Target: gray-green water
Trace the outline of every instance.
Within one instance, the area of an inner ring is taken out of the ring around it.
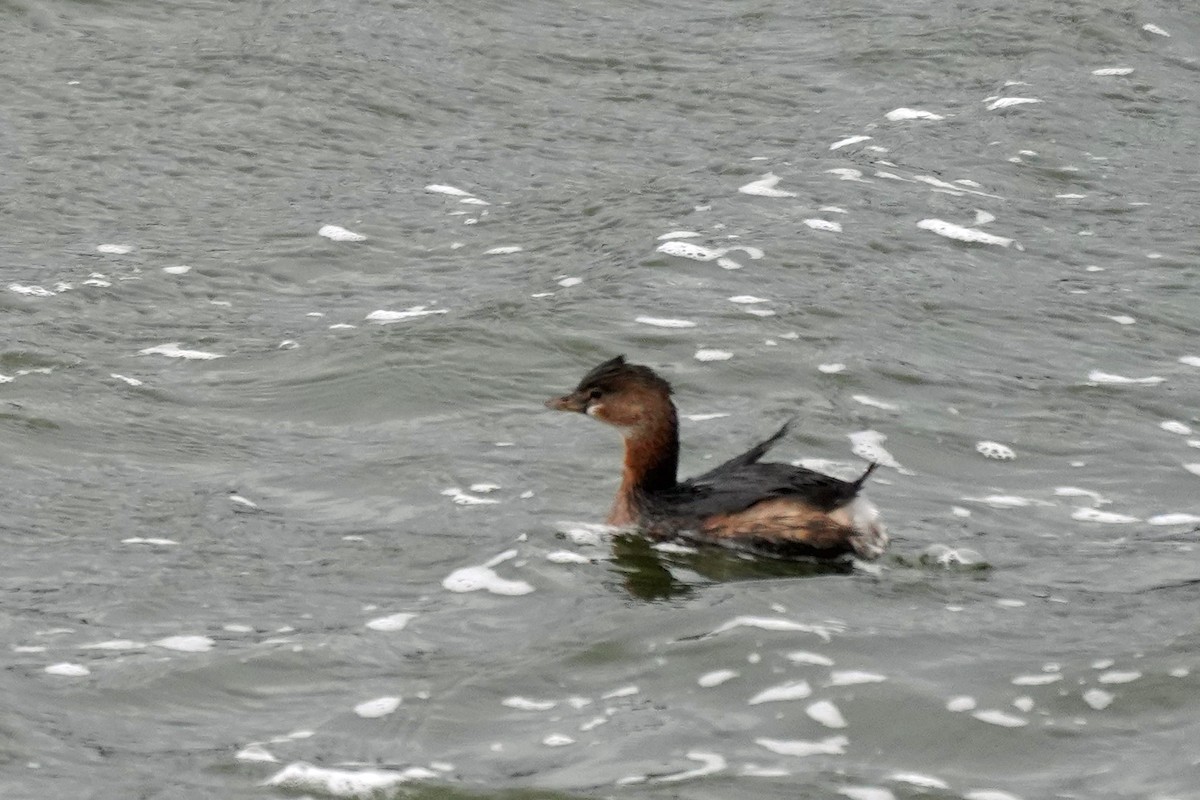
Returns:
[[[0,105],[1,545],[0,797],[126,798],[333,796],[513,797],[965,799],[1200,798],[1200,553],[1200,366],[1196,154],[1200,145],[1200,17],[1183,3],[1030,3],[1008,11],[933,3],[392,3],[49,2],[0,4]],[[684,472],[698,471],[799,415],[797,431],[776,453],[851,470],[882,446],[897,461],[870,486],[895,541],[877,569],[833,570],[667,550],[594,531],[615,487],[620,445],[610,430],[541,408],[596,362],[621,352],[668,375],[684,415]],[[317,233],[332,224],[367,238],[342,242]],[[987,569],[953,564],[974,550]]]

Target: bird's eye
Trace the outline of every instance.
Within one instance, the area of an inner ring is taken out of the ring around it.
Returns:
[[[593,388],[589,394],[589,399],[594,400],[599,399],[602,395],[602,391],[598,388]]]

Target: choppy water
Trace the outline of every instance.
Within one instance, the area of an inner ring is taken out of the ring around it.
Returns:
[[[55,2],[0,5],[2,260],[2,628],[0,796],[126,798],[330,796],[553,797],[1147,798],[1200,798],[1200,553],[1200,365],[1196,153],[1200,144],[1200,19],[1185,3],[1031,3],[1008,11],[930,3],[518,4]],[[607,509],[619,456],[612,432],[540,407],[595,363],[621,351],[673,380],[685,420],[685,472],[740,449],[797,413],[802,423],[778,453],[839,471],[890,455],[870,493],[890,524],[895,546],[876,568],[826,569],[651,547],[589,528]]]

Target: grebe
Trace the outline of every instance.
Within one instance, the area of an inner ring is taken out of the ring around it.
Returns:
[[[771,437],[705,473],[682,482],[677,481],[679,446],[677,414],[670,384],[647,366],[631,364],[618,356],[592,369],[571,393],[545,401],[548,408],[583,413],[617,428],[625,439],[623,479],[606,522],[614,526],[636,526],[656,540],[676,537],[787,556],[833,558],[852,553],[864,559],[876,559],[885,549],[889,539],[874,507],[858,491],[877,466],[874,462],[853,482],[782,463],[763,463],[759,460],[788,432],[789,422]]]

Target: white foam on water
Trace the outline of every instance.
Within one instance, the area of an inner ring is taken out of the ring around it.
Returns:
[[[998,709],[987,709],[973,712],[972,716],[977,719],[986,723],[1002,727],[1022,727],[1028,724],[1027,720]]]
[[[235,754],[235,759],[242,761],[260,763],[278,763],[278,758],[271,753],[264,747],[260,744],[250,744]]]
[[[748,314],[760,317],[767,317],[774,316],[776,312],[769,309],[753,307],[743,309]],[[769,345],[773,344],[772,340],[768,340],[767,343]]]
[[[13,645],[11,649],[16,653],[40,653],[45,652],[49,649],[44,646],[31,646]]]
[[[864,671],[852,670],[832,671],[827,686],[848,686],[882,682],[886,681],[886,676],[880,674]]]
[[[223,357],[223,355],[205,351],[182,349],[179,342],[173,342],[146,348],[139,351],[139,355],[160,355],[172,358],[180,358],[190,360],[212,360]]]
[[[687,414],[683,415],[686,420],[700,422],[715,419],[729,417],[731,414],[724,412],[717,412],[713,413],[707,413]]]
[[[255,510],[260,509],[259,505],[249,499],[237,494],[229,494],[229,500],[233,503],[248,509]]]
[[[84,677],[91,674],[89,669],[85,666],[78,664],[63,662],[46,666],[44,670],[47,674],[65,677]]]
[[[826,700],[820,700],[806,707],[805,712],[810,718],[827,727],[836,729],[845,728],[848,724],[840,710],[833,702]]]
[[[523,247],[515,245],[508,246],[502,246],[494,247],[484,252],[485,255],[504,255],[518,253],[523,251]]]
[[[1014,698],[1013,703],[1014,707],[1023,712],[1028,713],[1035,707],[1035,702],[1031,697],[1025,696]]]
[[[48,297],[55,296],[56,292],[46,289],[41,286],[12,283],[8,287],[9,290],[19,294],[30,296],[43,297]]]
[[[456,187],[450,185],[436,184],[431,184],[424,187],[427,192],[438,193],[458,197],[472,197],[471,193]]]
[[[1004,791],[992,789],[975,789],[964,794],[964,800],[1023,800],[1020,797]]]
[[[379,718],[389,715],[398,709],[402,700],[398,695],[388,697],[381,697],[358,704],[354,708],[354,713],[359,717],[368,719]]]
[[[829,232],[842,232],[843,229],[841,223],[834,221],[829,221],[817,218],[803,219],[804,224],[812,229]]]
[[[105,278],[107,277],[99,273],[91,273],[89,278],[81,282],[86,285],[103,288],[111,287],[112,283]],[[215,303],[216,301],[209,301]]]
[[[734,270],[741,269],[742,265],[738,262],[727,257],[722,256],[716,259],[716,263],[722,268],[728,270]]]
[[[733,356],[733,352],[716,349],[700,349],[693,355],[696,360],[704,362],[730,360]]]
[[[1114,665],[1115,661],[1112,659],[1099,659],[1091,664],[1092,669],[1102,670],[1107,669]]]
[[[214,640],[206,636],[200,635],[178,635],[160,639],[152,642],[155,646],[179,652],[207,652],[215,646]]]
[[[557,550],[546,554],[545,559],[553,563],[565,564],[576,563],[590,563],[592,559],[581,554],[565,550]]]
[[[378,310],[369,313],[364,319],[377,324],[389,324],[413,318],[449,313],[447,309],[430,309],[425,305],[410,307],[402,311]]]
[[[717,686],[739,676],[737,671],[729,669],[723,669],[706,673],[700,676],[697,680],[698,685],[704,688],[709,688]]]
[[[1195,475],[1200,476],[1200,463],[1191,463],[1189,464],[1182,464],[1182,467],[1189,472]]]
[[[1187,677],[1190,673],[1190,669],[1183,667],[1176,667],[1169,670],[1168,674],[1172,677],[1180,678]]]
[[[338,769],[318,767],[304,762],[297,762],[287,766],[266,781],[264,785],[299,792],[314,792],[335,797],[357,800],[381,796],[412,780],[430,779],[439,776],[435,771],[420,767],[411,767],[402,771],[370,769]]]
[[[487,505],[500,503],[502,501],[492,498],[484,498],[468,494],[458,487],[448,487],[440,492],[440,494],[451,498],[455,504],[462,505]]]
[[[1152,23],[1147,23],[1142,26],[1142,30],[1155,35],[1169,38],[1171,34],[1159,26]]]
[[[1056,194],[1055,199],[1085,199],[1087,195],[1076,193],[1064,193],[1062,194]],[[1090,232],[1080,232],[1078,235],[1082,236],[1089,235],[1094,235]]]
[[[569,288],[581,284],[583,281],[582,277],[568,276],[557,281],[558,285],[565,288]]]
[[[1126,315],[1104,315],[1109,319],[1121,325],[1132,325],[1136,323],[1136,318]]]
[[[996,236],[977,229],[961,226],[938,219],[925,219],[917,222],[917,227],[947,238],[970,243],[977,243],[1009,247],[1013,242],[1012,238]]]
[[[147,648],[146,643],[133,640],[119,639],[121,640],[111,640],[82,645],[79,646],[80,649],[87,649],[110,650],[114,651],[121,650],[138,650]]]
[[[885,788],[863,786],[859,787],[847,786],[837,788],[838,793],[854,800],[895,800],[895,795],[889,790]]]
[[[833,151],[852,145],[873,139],[871,136],[861,135],[854,135],[833,143],[829,146],[829,150]]]
[[[877,399],[864,394],[856,394],[851,397],[854,401],[864,405],[885,410],[898,410],[899,406],[895,404]]]
[[[1191,366],[1200,367],[1200,356],[1186,355],[1178,359],[1179,363]]]
[[[754,304],[770,302],[771,299],[759,297],[752,295],[739,295],[729,297],[728,301],[739,304]]]
[[[746,764],[740,768],[738,775],[748,777],[763,777],[770,778],[787,777],[792,773],[781,767],[766,767],[754,764]]]
[[[1008,446],[994,441],[981,441],[975,444],[976,451],[987,458],[999,460],[1013,460],[1016,456],[1015,452]]]
[[[812,693],[811,687],[806,680],[798,680],[784,683],[759,692],[749,699],[748,704],[753,705],[770,702],[790,701],[809,697]]]
[[[943,780],[938,778],[917,773],[894,773],[888,777],[890,780],[909,784],[923,788],[936,789],[949,789],[949,784]]]
[[[1027,605],[1025,601],[1014,599],[1003,598],[995,600],[995,606],[1007,608],[1019,608],[1024,607]]]
[[[1095,710],[1102,710],[1111,705],[1115,698],[1114,694],[1098,688],[1090,688],[1082,693],[1082,698],[1086,704]]]
[[[1034,98],[1011,97],[1007,98],[998,98],[989,103],[986,108],[990,111],[1008,108],[1023,105],[1041,103],[1042,100]]]
[[[706,247],[691,242],[676,240],[671,240],[665,242],[657,247],[656,251],[667,255],[705,262],[714,260],[722,256],[725,251]]]
[[[835,663],[832,659],[826,656],[806,651],[794,651],[786,654],[786,658],[794,663],[809,664],[823,666],[831,666]]]
[[[602,695],[600,699],[614,699],[633,696],[640,692],[639,686],[634,685],[627,685],[610,691]]]
[[[848,434],[852,446],[851,451],[856,455],[867,460],[895,469],[902,474],[913,474],[903,466],[881,445],[887,438],[885,434],[872,430],[865,430]]]
[[[1165,431],[1181,435],[1191,435],[1193,432],[1189,426],[1179,421],[1171,420],[1160,422],[1160,427]]]
[[[1096,678],[1098,682],[1104,684],[1120,684],[1129,683],[1142,678],[1142,672],[1134,670],[1128,671],[1111,670],[1103,673]]]
[[[727,768],[727,760],[719,754],[696,751],[690,751],[685,754],[688,759],[701,762],[701,766],[683,772],[666,775],[655,779],[659,782],[673,782],[682,781],[717,773]]]
[[[1088,380],[1093,383],[1102,384],[1130,384],[1155,385],[1163,382],[1167,379],[1157,376],[1152,376],[1140,378],[1132,378],[1104,372],[1099,370],[1092,370],[1088,375]]]
[[[586,732],[594,729],[609,722],[609,718],[605,716],[598,716],[581,724],[578,729],[582,732]]]
[[[976,708],[977,704],[976,700],[972,697],[968,696],[957,696],[949,699],[946,704],[947,710],[958,713],[970,711]]]
[[[843,755],[850,739],[840,735],[827,738],[819,741],[783,740],[764,738],[755,739],[755,743],[776,754],[803,757],[818,755]]]
[[[645,316],[640,316],[635,318],[635,322],[656,327],[671,328],[689,328],[696,327],[697,323],[687,320],[682,319],[660,318]]]
[[[96,251],[104,254],[123,255],[132,252],[133,248],[132,246],[121,244],[110,244],[101,244],[96,247]]]
[[[535,587],[524,581],[503,579],[488,565],[461,568],[454,571],[442,581],[443,588],[456,593],[465,593],[483,590],[494,594],[508,596],[517,596],[532,593]]]
[[[365,241],[367,237],[340,226],[328,224],[321,227],[318,231],[318,235],[333,241],[356,242]]]
[[[768,173],[759,179],[739,187],[738,192],[754,196],[776,198],[797,197],[795,193],[775,188],[781,179],[773,173]]]
[[[1148,524],[1158,526],[1180,525],[1185,524],[1192,524],[1200,522],[1200,516],[1188,513],[1168,513],[1154,516],[1146,520]]]
[[[356,325],[343,323],[336,323],[328,326],[329,331],[330,330],[356,329],[358,327]]]
[[[165,538],[153,537],[129,537],[120,541],[124,544],[144,544],[160,546],[174,546],[180,544],[177,541]]]
[[[1099,493],[1094,491],[1072,486],[1055,487],[1054,493],[1056,496],[1077,497],[1087,497],[1093,500],[1094,504],[1101,505],[1112,502]]]
[[[512,696],[501,701],[501,704],[507,707],[519,710],[528,711],[544,711],[552,709],[557,705],[557,701],[549,700],[536,700],[519,696]]]
[[[677,239],[696,238],[701,236],[703,234],[693,231],[679,230],[663,234],[657,237],[657,240],[662,241]]]
[[[838,177],[842,180],[862,182],[870,182],[862,177],[862,171],[854,168],[835,168],[833,169],[825,170],[826,174],[832,174]]]
[[[1026,686],[1038,686],[1051,684],[1062,680],[1062,675],[1058,673],[1037,673],[1033,674],[1019,675],[1010,680],[1013,685]]]
[[[972,515],[970,510],[960,506],[951,506],[951,512],[955,517],[968,518]]]
[[[1123,524],[1139,522],[1139,518],[1133,516],[1110,512],[1105,512],[1090,508],[1079,508],[1071,513],[1071,518],[1080,521],[1110,524]]]
[[[980,210],[977,209],[975,219],[974,221],[976,225],[983,225],[995,221],[996,216],[986,211]]]
[[[555,733],[556,734],[550,734],[543,738],[542,744],[549,747],[562,747],[574,744],[576,740],[568,735]]]
[[[1091,74],[1098,76],[1122,76],[1130,74],[1135,70],[1129,67],[1110,67],[1108,68],[1101,68],[1093,70]]]
[[[480,206],[487,206],[491,204],[479,198],[473,197],[467,197],[459,200],[461,204]]]
[[[847,369],[847,365],[843,363],[824,363],[817,366],[818,371],[827,374],[835,374],[843,372]]]
[[[411,620],[418,615],[410,612],[402,612],[386,616],[373,619],[365,623],[366,627],[372,630],[383,632],[396,632],[404,629]]]
[[[618,530],[616,527],[601,523],[558,521],[555,525],[556,530],[574,544],[584,546],[601,546],[612,533]]]
[[[850,213],[845,209],[837,206],[821,206],[818,210],[822,212],[829,213],[846,214]]]
[[[943,116],[924,110],[901,107],[886,113],[885,117],[890,121],[925,120],[936,121],[944,119]]]
[[[814,633],[827,642],[831,640],[830,628],[826,626],[801,623],[786,619],[751,616],[739,616],[715,628],[709,635],[717,635],[741,627],[747,627],[770,631],[783,632],[794,631]]]

